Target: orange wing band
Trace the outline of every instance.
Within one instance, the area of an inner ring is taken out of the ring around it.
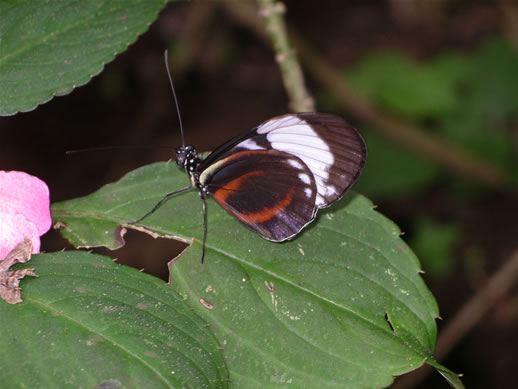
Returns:
[[[224,208],[237,218],[243,222],[249,224],[263,223],[268,221],[281,213],[291,204],[295,190],[295,188],[291,188],[284,198],[272,207],[266,207],[258,211],[243,213],[229,208],[226,201],[233,191],[239,190],[239,189],[248,177],[254,176],[263,175],[264,171],[260,170],[256,170],[243,175],[231,181],[227,184],[216,191],[213,195],[214,199]]]

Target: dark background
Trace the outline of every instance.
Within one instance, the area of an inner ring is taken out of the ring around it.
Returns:
[[[175,147],[181,143],[174,103],[163,63],[163,49],[170,48],[171,66],[182,115],[186,139],[200,150],[210,150],[232,136],[269,118],[289,111],[289,103],[272,50],[247,27],[237,22],[215,1],[169,3],[149,30],[86,85],[63,97],[58,97],[30,112],[0,119],[3,148],[0,154],[0,168],[25,171],[47,181],[53,202],[86,195],[142,165],[173,158]],[[490,36],[510,37],[506,22],[510,1],[429,0],[444,5],[426,10],[409,7],[412,1],[364,0],[331,1],[287,0],[287,23],[310,43],[331,63],[341,70],[353,66],[372,51],[381,49],[404,53],[417,60],[424,61],[446,50],[456,50],[469,53]],[[510,191],[479,187],[476,200],[448,191],[443,184],[447,180],[457,180],[450,174],[416,193],[389,199],[369,193],[379,210],[400,225],[409,241],[415,236],[412,219],[424,215],[440,220],[453,221],[463,229],[462,239],[453,243],[452,251],[454,256],[448,272],[424,278],[438,301],[443,320],[438,322],[440,332],[473,294],[483,286],[517,246],[518,234],[516,196]],[[503,298],[455,348],[443,364],[453,370],[464,373],[464,382],[468,388],[513,388],[518,382],[516,347],[518,343],[518,298],[515,287],[512,293]],[[165,264],[181,248],[180,244],[132,232],[126,235],[127,247],[111,254],[124,262],[166,278]],[[105,145],[170,145],[172,149],[154,148],[93,152],[65,155],[65,151]],[[67,245],[54,230],[42,238],[42,249],[46,251],[60,250]],[[473,263],[467,263],[461,253],[475,241],[483,263],[473,271]],[[435,372],[420,388],[447,387],[447,383]],[[316,80],[307,77],[308,88],[318,99],[325,92]],[[361,130],[365,125],[348,112],[337,108],[336,112],[345,117]],[[508,123],[510,131],[517,131],[516,117]],[[143,251],[153,263],[139,263]],[[163,188],[165,192],[176,188]]]

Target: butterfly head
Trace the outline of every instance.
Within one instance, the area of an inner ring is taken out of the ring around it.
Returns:
[[[196,168],[200,161],[197,155],[195,148],[191,145],[184,145],[176,150],[176,163],[178,167],[185,170],[189,173],[190,172],[194,172],[195,168]]]

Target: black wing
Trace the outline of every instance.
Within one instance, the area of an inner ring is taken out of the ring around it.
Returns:
[[[345,192],[356,180],[360,174],[365,164],[367,156],[366,145],[359,133],[344,120],[336,115],[309,112],[305,113],[289,114],[270,119],[260,125],[233,138],[216,149],[197,167],[200,173],[208,169],[236,153],[253,150],[275,150],[287,153],[303,161],[313,176],[317,189],[315,201],[317,208],[325,207],[343,196]]]
[[[298,158],[287,153],[274,150],[247,150],[234,153],[216,162],[203,171],[200,177],[200,183],[205,186],[216,201],[231,214],[248,227],[260,234],[263,238],[277,242],[292,238],[305,226],[314,219],[317,209],[315,202],[317,193],[315,180],[309,168]]]

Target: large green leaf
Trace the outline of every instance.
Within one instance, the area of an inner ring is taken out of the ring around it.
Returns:
[[[201,247],[200,240],[203,229],[200,200],[194,191],[172,198],[155,213],[141,222],[139,228],[155,233],[195,242],[171,267],[172,286],[209,325],[221,345],[234,387],[277,387],[290,384],[296,387],[380,387],[390,385],[392,378],[428,362],[441,367],[432,360],[436,337],[436,303],[420,277],[418,260],[401,239],[399,228],[373,209],[372,203],[352,192],[332,208],[322,211],[316,221],[293,241],[277,244],[266,241],[244,227],[209,199],[209,229],[206,264],[200,264]],[[116,247],[120,244],[119,225],[144,215],[166,192],[187,185],[188,178],[170,162],[150,165],[133,171],[116,183],[105,186],[92,195],[53,205],[53,216],[62,228],[63,233],[73,244],[86,246],[105,245]]]
[[[0,115],[11,115],[21,111],[28,111],[58,95],[68,94],[75,88],[88,82],[92,77],[101,72],[105,64],[113,59],[117,53],[123,51],[145,31],[165,4],[165,0],[35,0],[27,1],[5,0],[0,2]]]
[[[169,288],[160,280],[131,268],[116,264],[109,258],[80,251],[37,255],[22,267],[34,267],[38,278],[25,279],[21,282],[23,303],[11,306],[0,300],[0,351],[1,359],[0,380],[2,388],[93,388],[97,387],[154,388],[193,387],[219,388],[226,387],[228,374],[217,343],[200,318],[191,311],[180,296]]]

